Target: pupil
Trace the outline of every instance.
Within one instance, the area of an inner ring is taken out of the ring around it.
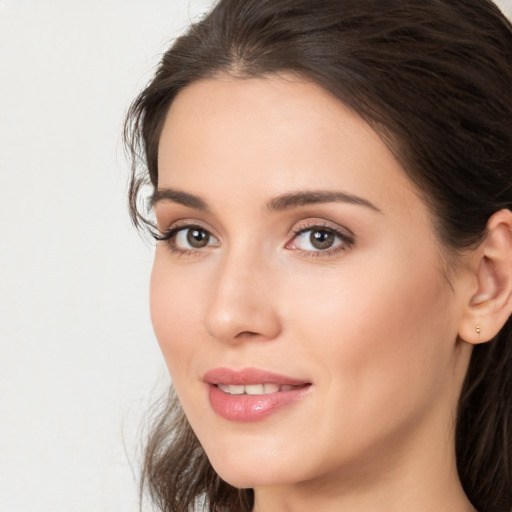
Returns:
[[[202,247],[206,246],[209,240],[209,236],[204,230],[200,229],[188,229],[187,240],[190,245],[196,248]]]
[[[310,241],[313,246],[318,249],[325,249],[331,247],[334,241],[334,234],[328,231],[323,230],[321,231],[313,231],[310,236]]]

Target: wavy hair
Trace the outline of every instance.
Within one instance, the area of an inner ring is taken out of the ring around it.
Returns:
[[[180,91],[197,80],[228,74],[242,79],[287,73],[319,84],[369,123],[388,145],[431,209],[439,237],[446,249],[455,253],[474,246],[485,236],[487,221],[493,213],[504,208],[512,209],[512,26],[491,0],[220,0],[209,14],[189,28],[164,55],[152,81],[133,102],[125,123],[125,140],[133,161],[129,195],[131,217],[137,226],[155,230],[140,200],[145,186],[156,187],[158,182],[157,154],[160,135],[169,106]],[[512,508],[512,326],[511,317],[493,341],[475,346],[460,398],[456,423],[456,452],[459,475],[468,498],[480,512],[510,512]],[[187,512],[202,502],[212,512],[250,512],[254,503],[251,489],[237,489],[222,481],[212,468],[171,390],[168,403],[154,423],[146,448],[141,485],[163,512]]]

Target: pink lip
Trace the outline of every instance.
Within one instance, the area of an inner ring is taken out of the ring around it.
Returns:
[[[204,382],[209,384],[246,385],[268,383],[276,384],[280,386],[285,385],[299,386],[309,383],[304,380],[300,380],[275,373],[253,368],[245,368],[237,370],[226,368],[216,368],[205,373],[203,377]]]
[[[218,368],[207,372],[203,377],[203,381],[208,385],[208,394],[210,403],[214,411],[222,417],[230,421],[239,422],[252,422],[262,420],[283,407],[294,403],[307,393],[312,386],[309,382],[262,370],[251,368],[236,370],[225,368]],[[238,385],[265,384],[269,384],[297,386],[295,389],[280,391],[275,393],[258,395],[231,395],[219,389],[216,384]]]

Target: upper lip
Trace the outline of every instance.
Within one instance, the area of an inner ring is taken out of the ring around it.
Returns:
[[[241,385],[268,384],[300,386],[310,383],[306,380],[298,379],[268,371],[254,368],[249,368],[235,369],[220,367],[206,372],[203,377],[203,381],[209,384],[215,385],[219,384],[232,385]]]

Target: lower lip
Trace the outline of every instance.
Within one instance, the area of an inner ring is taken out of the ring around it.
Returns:
[[[310,385],[301,387],[300,388],[263,395],[249,395],[245,394],[237,395],[232,395],[224,392],[214,385],[209,385],[209,401],[214,411],[222,417],[230,421],[237,422],[253,422],[261,420],[269,416],[278,410],[297,401],[310,389]]]

